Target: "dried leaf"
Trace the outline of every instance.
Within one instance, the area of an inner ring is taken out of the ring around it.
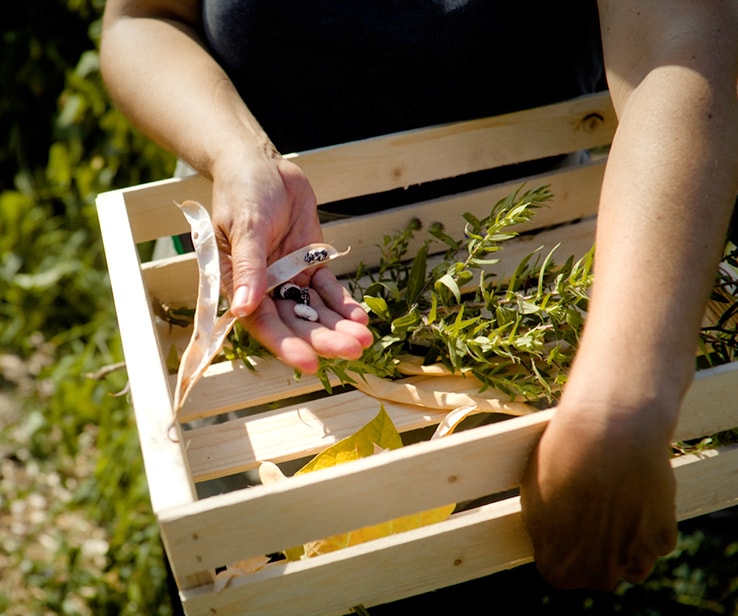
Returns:
[[[369,373],[359,375],[346,371],[354,381],[354,386],[361,391],[378,399],[417,406],[423,408],[452,410],[460,407],[475,406],[482,412],[502,413],[516,416],[529,414],[536,410],[529,404],[511,399],[509,395],[490,387],[480,394],[482,383],[471,374],[443,373],[440,370],[396,381],[381,378]]]
[[[266,556],[257,556],[227,566],[226,569],[217,573],[213,585],[213,591],[218,593],[225,589],[229,586],[231,581],[235,578],[253,573],[262,569],[270,562],[270,558]]]
[[[402,447],[401,438],[385,409],[381,407],[380,411],[375,418],[355,434],[326,449],[298,472],[300,474],[333,466],[372,455],[377,451],[381,452]],[[448,518],[453,511],[455,503],[430,510],[398,518],[382,523],[304,544],[305,558],[334,551],[342,548],[442,521]]]
[[[452,433],[464,419],[473,414],[481,412],[477,406],[473,405],[456,408],[447,414],[444,419],[440,422],[431,438],[433,440],[446,436]]]

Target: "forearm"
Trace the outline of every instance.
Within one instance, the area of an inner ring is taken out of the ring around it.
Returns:
[[[134,124],[153,140],[185,160],[200,172],[212,178],[214,162],[233,156],[243,157],[249,150],[270,155],[274,152],[270,141],[248,110],[225,73],[205,49],[196,26],[199,19],[196,11],[177,7],[174,11],[158,13],[153,9],[138,12],[126,2],[110,1],[106,11],[101,49],[102,72],[111,95],[117,105]]]
[[[604,404],[617,400],[623,406],[637,408],[652,400],[669,411],[671,421],[693,374],[696,338],[724,243],[725,230],[738,185],[738,114],[735,69],[700,60],[705,47],[688,53],[675,44],[670,60],[630,73],[610,73],[611,87],[619,114],[619,127],[612,149],[602,190],[597,233],[593,297],[580,352],[582,366],[575,366],[568,388],[571,397],[581,395],[600,397]]]

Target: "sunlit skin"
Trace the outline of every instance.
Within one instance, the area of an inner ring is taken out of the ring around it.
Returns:
[[[620,120],[601,193],[593,298],[580,349],[559,407],[530,462],[522,484],[523,514],[543,577],[560,587],[612,588],[619,578],[639,582],[651,571],[658,556],[671,551],[676,535],[673,476],[668,463],[668,446],[683,396],[691,381],[697,332],[723,245],[723,237],[738,184],[738,115],[736,92],[738,57],[738,2],[718,0],[602,0],[600,11],[609,87]],[[228,79],[203,46],[198,2],[193,0],[107,0],[101,54],[103,74],[115,102],[139,128],[213,181],[213,213],[231,305],[253,336],[289,364],[309,374],[317,369],[318,356],[355,358],[372,342],[367,316],[325,267],[296,283],[311,286],[311,303],[321,315],[319,324],[297,318],[288,303],[265,298],[265,266],[296,248],[322,240],[312,188],[300,169],[277,152]]]
[[[546,579],[558,586],[610,589],[622,578],[638,583],[652,571],[657,556],[670,552],[676,539],[673,475],[668,464],[668,447],[683,395],[691,383],[698,330],[724,243],[724,233],[738,185],[738,110],[736,102],[738,59],[738,6],[735,2],[647,2],[615,0],[600,4],[609,86],[620,119],[602,189],[597,231],[593,296],[583,338],[560,404],[527,470],[521,491],[524,517],[533,541],[537,564]]]

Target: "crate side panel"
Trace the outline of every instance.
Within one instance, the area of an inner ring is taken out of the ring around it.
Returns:
[[[205,614],[213,607],[220,614],[233,615],[246,613],[279,614],[289,613],[295,605],[299,605],[301,614],[344,614],[354,605],[370,606],[385,603],[487,575],[532,561],[532,548],[521,518],[519,498],[513,498],[475,509],[438,524],[335,552],[331,554],[233,579],[226,590],[216,594],[207,586],[183,593],[184,605],[189,616]],[[675,467],[677,482],[677,512],[680,520],[735,504],[738,500],[738,448],[730,447],[713,453],[710,457],[701,459],[691,456]],[[711,487],[705,488],[705,477]]]
[[[98,212],[111,283],[121,335],[140,440],[154,511],[193,501],[194,489],[187,459],[172,427],[172,405],[166,368],[162,359],[142,279],[136,248],[128,222],[123,196],[119,193],[108,193],[97,198]]]
[[[260,540],[275,541],[285,532],[307,532],[307,536],[287,539],[288,544],[298,544],[316,537],[349,530],[321,526],[330,523],[325,511],[339,511],[341,519],[335,523],[353,528],[413,512],[415,506],[426,508],[442,505],[446,495],[451,494],[451,502],[458,502],[509,488],[515,484],[527,456],[553,411],[544,411],[526,417],[516,418],[451,436],[432,443],[420,443],[389,454],[385,459],[367,459],[346,466],[353,468],[329,470],[338,473],[338,478],[324,470],[326,485],[319,488],[305,487],[305,493],[288,491],[282,496],[289,505],[263,504],[255,506],[250,501],[258,491],[250,493],[246,502],[233,504],[233,512],[214,510],[202,514],[211,525],[217,516],[225,516],[213,529],[216,533],[229,520],[258,520],[259,511],[269,511],[267,523],[283,530],[270,537],[261,532],[257,538],[242,537],[242,544],[255,547]],[[720,400],[708,398],[696,405],[686,404],[679,426],[691,424],[691,415],[698,415],[708,428],[722,427],[712,416],[724,416]],[[372,492],[384,494],[395,509],[379,511]],[[220,558],[219,549],[228,549],[228,537],[213,542],[217,547],[211,558]],[[445,476],[470,478],[450,486],[437,480]],[[421,493],[413,504],[407,501],[408,484]],[[358,509],[355,520],[349,517],[344,500]],[[495,478],[483,473],[479,469],[496,468]],[[268,542],[267,551],[284,548]],[[279,426],[263,432],[279,434]],[[304,477],[289,485],[301,487]],[[369,520],[362,517],[370,509],[373,517]],[[726,428],[732,427],[733,418],[728,416]],[[187,539],[183,536],[177,544],[185,546]],[[378,472],[373,465],[388,465]],[[436,469],[429,476],[421,475],[429,469]],[[284,520],[276,512],[286,512]],[[319,525],[311,531],[311,524]]]
[[[166,512],[160,518],[163,528],[177,550],[176,558],[182,571],[231,562],[252,556],[274,552],[309,541],[433,508],[507,490],[516,486],[524,463],[550,417],[550,412],[546,411],[456,434],[435,441],[420,443],[347,464],[291,478],[276,484],[255,487],[221,495]],[[192,536],[192,528],[197,528],[197,537]]]
[[[395,600],[486,575],[531,561],[531,548],[520,519],[517,498],[508,502],[491,505],[440,524],[339,551],[325,556],[261,572],[249,577],[235,578],[227,589],[217,595],[204,588],[185,593],[183,603],[189,616],[205,615],[213,606],[219,614],[233,615],[251,613],[281,615],[294,612],[295,606],[299,605],[300,613],[306,615],[345,614],[355,605],[369,606]]]

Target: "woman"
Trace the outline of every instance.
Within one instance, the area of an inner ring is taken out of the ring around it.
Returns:
[[[265,295],[265,268],[274,258],[321,237],[312,189],[300,169],[280,156],[284,152],[427,124],[494,113],[571,96],[582,89],[582,80],[597,81],[591,36],[599,31],[588,16],[590,3],[520,3],[461,0],[378,1],[366,3],[253,0],[157,1],[107,0],[102,45],[102,70],[114,100],[136,125],[214,182],[213,215],[232,293],[231,305],[254,336],[285,361],[306,373],[316,370],[318,355],[356,358],[371,341],[366,316],[325,268],[317,271],[309,281],[321,315],[319,328],[307,330]],[[539,569],[553,585],[610,588],[621,578],[637,582],[648,576],[657,557],[670,551],[675,543],[674,482],[666,454],[682,398],[691,383],[696,338],[738,185],[738,4],[729,0],[599,0],[599,21],[608,85],[620,120],[601,191],[593,297],[581,345],[557,412],[531,460],[522,487],[523,510]],[[648,298],[648,310],[632,298]]]

